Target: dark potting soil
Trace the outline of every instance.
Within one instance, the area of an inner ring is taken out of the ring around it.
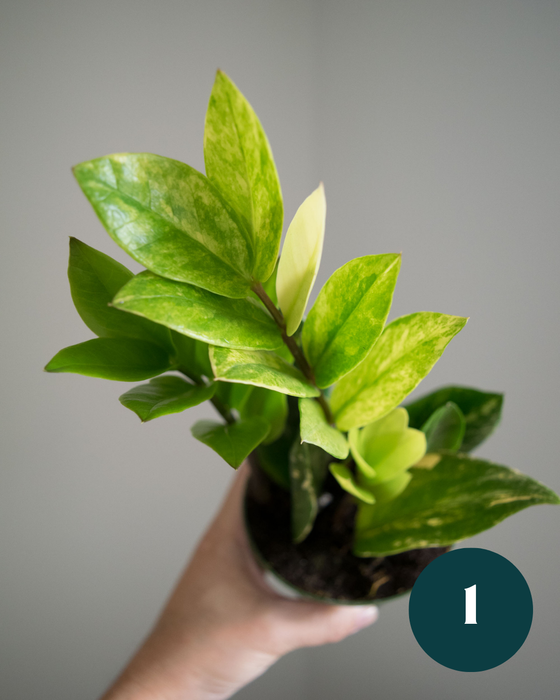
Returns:
[[[419,575],[428,564],[450,548],[444,547],[412,550],[394,555],[371,558],[357,557],[352,554],[353,527],[356,507],[352,500],[338,485],[330,474],[326,481],[324,493],[320,501],[323,505],[318,514],[312,531],[302,543],[296,545],[291,541],[290,524],[290,494],[274,483],[253,463],[245,502],[246,518],[253,542],[262,556],[283,579],[308,593],[321,597],[348,601],[365,600],[378,600],[403,593],[411,589]]]

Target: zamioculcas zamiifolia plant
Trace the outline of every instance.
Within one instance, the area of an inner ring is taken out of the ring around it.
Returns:
[[[468,455],[489,435],[500,420],[503,395],[450,386],[408,404],[401,405],[427,374],[468,319],[435,312],[416,312],[387,322],[401,261],[400,254],[365,255],[341,266],[326,282],[305,318],[306,309],[321,260],[327,204],[322,184],[304,200],[288,226],[280,258],[283,212],[281,189],[269,142],[250,104],[226,75],[218,71],[209,102],[204,133],[205,175],[179,161],[144,153],[120,153],[84,162],[74,168],[76,179],[111,238],[146,270],[136,275],[108,256],[71,237],[68,275],[75,309],[97,337],[59,351],[46,366],[48,372],[71,372],[118,381],[141,382],[120,397],[120,402],[145,422],[210,401],[218,413],[217,420],[201,420],[192,427],[192,436],[217,452],[234,469],[250,456],[253,472],[246,501],[248,532],[260,560],[297,588],[326,600],[369,600],[391,596],[410,588],[425,564],[454,543],[481,532],[529,505],[560,503],[558,496],[540,483],[514,470]]]

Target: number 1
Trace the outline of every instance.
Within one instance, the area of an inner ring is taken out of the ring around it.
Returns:
[[[465,624],[477,624],[476,615],[476,584],[464,589],[465,591]]]

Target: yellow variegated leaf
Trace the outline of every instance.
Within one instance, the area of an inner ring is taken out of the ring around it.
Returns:
[[[325,227],[326,207],[323,183],[304,201],[297,211],[288,229],[278,267],[277,292],[279,306],[285,317],[288,337],[294,334],[303,317],[309,296],[315,280],[321,259]]]

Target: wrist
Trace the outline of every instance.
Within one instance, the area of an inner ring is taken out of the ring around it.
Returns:
[[[160,621],[132,659],[114,684],[100,700],[185,700],[218,700],[229,697],[228,692],[223,692],[215,686],[204,651],[210,643],[208,639],[198,641],[177,626]]]

